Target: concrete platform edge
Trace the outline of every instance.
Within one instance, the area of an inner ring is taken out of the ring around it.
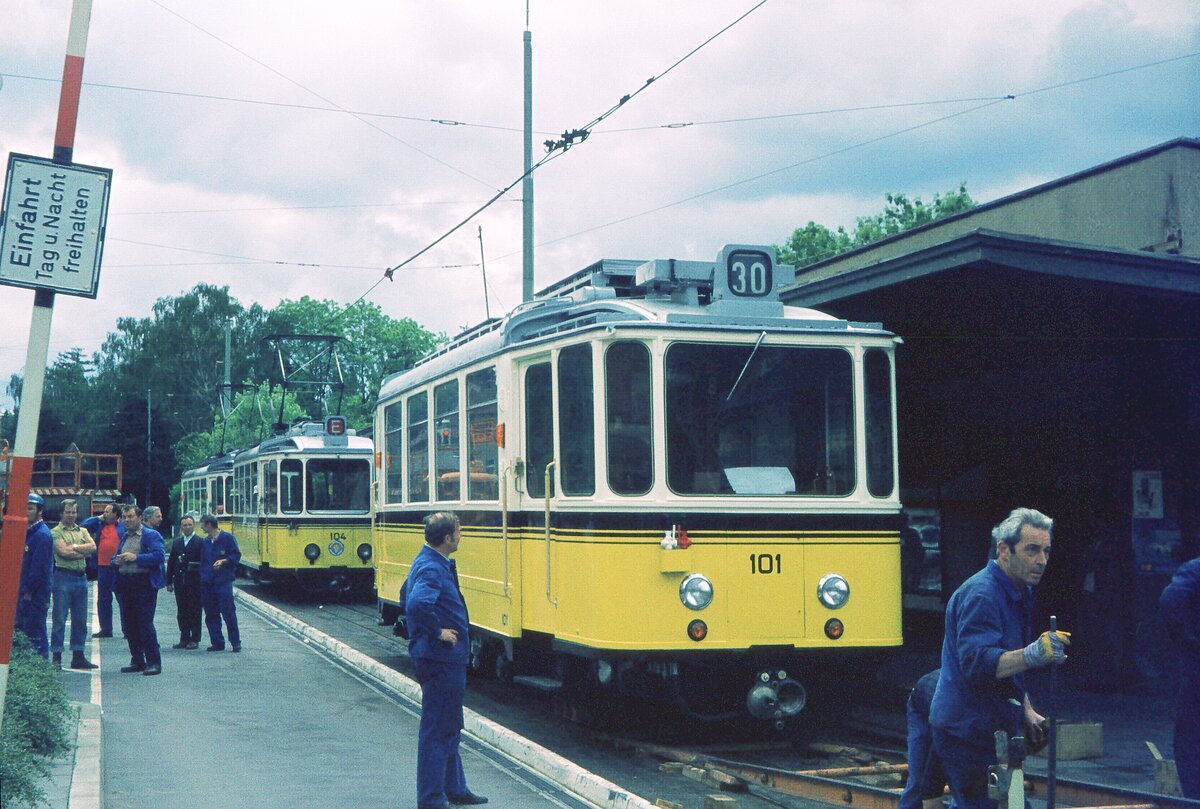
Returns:
[[[103,761],[102,710],[100,706],[89,703],[78,703],[80,711],[74,765],[68,801],[68,806],[77,809],[103,809],[103,796],[101,786],[101,774],[103,770]]]
[[[544,777],[588,802],[605,809],[654,809],[654,804],[579,766],[559,755],[470,710],[464,709],[465,732],[471,736],[534,770]],[[274,607],[236,588],[235,596],[262,616],[303,637],[367,676],[419,703],[420,688],[418,683]]]

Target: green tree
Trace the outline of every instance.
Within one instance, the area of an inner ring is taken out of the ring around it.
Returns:
[[[928,205],[919,197],[909,198],[905,193],[886,193],[884,210],[876,215],[858,217],[852,235],[840,225],[835,231],[810,220],[803,228],[796,229],[784,244],[776,248],[781,263],[793,264],[798,268],[830,258],[853,249],[865,246],[879,240],[973,208],[976,204],[969,194],[964,181],[956,191],[949,191],[944,195],[936,194]]]
[[[385,315],[378,305],[363,300],[345,307],[334,301],[315,299],[305,296],[298,300],[285,300],[267,314],[266,331],[272,334],[334,335],[345,339],[336,347],[346,386],[346,393],[341,409],[355,429],[363,429],[371,423],[373,406],[382,380],[389,375],[412,367],[417,360],[431,352],[444,340],[444,336],[436,335],[408,318],[398,320]],[[296,391],[303,406],[315,416],[323,415],[319,398],[312,389]],[[318,350],[311,344],[300,357],[288,358],[291,365],[300,365]],[[324,403],[330,408],[337,407],[335,398]],[[323,378],[330,379],[334,373],[330,367]],[[319,360],[309,367],[326,367]]]
[[[227,417],[218,412],[210,429],[190,433],[182,437],[173,447],[174,455],[182,471],[200,466],[206,459],[233,449],[242,449],[254,446],[272,434],[272,427],[279,415],[279,405],[282,400],[282,388],[265,382],[256,386],[247,384],[248,390],[236,394],[233,406]],[[290,394],[284,402],[284,423],[289,424],[297,419],[310,416]]]

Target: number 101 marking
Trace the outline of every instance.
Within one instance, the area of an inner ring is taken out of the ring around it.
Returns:
[[[752,574],[774,574],[781,573],[781,555],[777,553],[773,556],[769,554],[750,554],[751,570]]]

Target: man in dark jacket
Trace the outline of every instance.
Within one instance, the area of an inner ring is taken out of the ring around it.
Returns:
[[[1176,708],[1176,722],[1174,738],[1174,754],[1180,782],[1184,796],[1193,800],[1200,799],[1200,557],[1182,564],[1160,597],[1160,613],[1172,637],[1179,646],[1181,678]]]
[[[206,651],[215,652],[226,648],[221,626],[223,618],[227,629],[232,652],[241,652],[241,644],[233,592],[233,583],[241,554],[235,537],[228,532],[220,531],[215,515],[207,514],[201,517],[202,530],[208,535],[201,543],[200,570],[201,597],[211,644]]]
[[[16,620],[15,625],[29,637],[35,651],[44,658],[49,659],[49,646],[46,623],[51,597],[53,569],[53,540],[50,530],[42,519],[44,502],[41,496],[32,493],[28,496],[27,509],[28,525],[26,535],[20,580]]]
[[[449,558],[459,547],[461,532],[458,518],[451,512],[438,512],[425,518],[425,544],[415,558],[406,583],[405,609],[410,633],[409,651],[417,678],[422,688],[422,707],[418,743],[417,784],[419,809],[434,809],[450,803],[456,805],[476,805],[486,803],[487,799],[471,792],[467,786],[459,751],[469,649],[469,616],[459,587],[456,563]]]
[[[180,525],[181,535],[174,539],[168,558],[167,581],[167,590],[174,593],[177,604],[177,621],[180,631],[180,641],[172,648],[197,649],[201,630],[201,590],[200,577],[202,537],[195,533],[194,515],[188,514],[181,519]]]
[[[142,511],[135,505],[125,505],[122,510],[125,532],[117,553],[111,560],[118,570],[117,590],[122,622],[131,655],[131,664],[121,668],[122,673],[141,672],[146,675],[157,675],[161,673],[161,654],[154,623],[158,591],[165,586],[166,580],[164,569],[165,555],[162,537],[157,531],[142,524]]]

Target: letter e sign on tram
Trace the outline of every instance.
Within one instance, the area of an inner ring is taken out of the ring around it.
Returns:
[[[88,166],[56,164],[49,159],[10,153],[0,214],[0,284],[47,290],[96,299],[111,183],[112,170]]]

